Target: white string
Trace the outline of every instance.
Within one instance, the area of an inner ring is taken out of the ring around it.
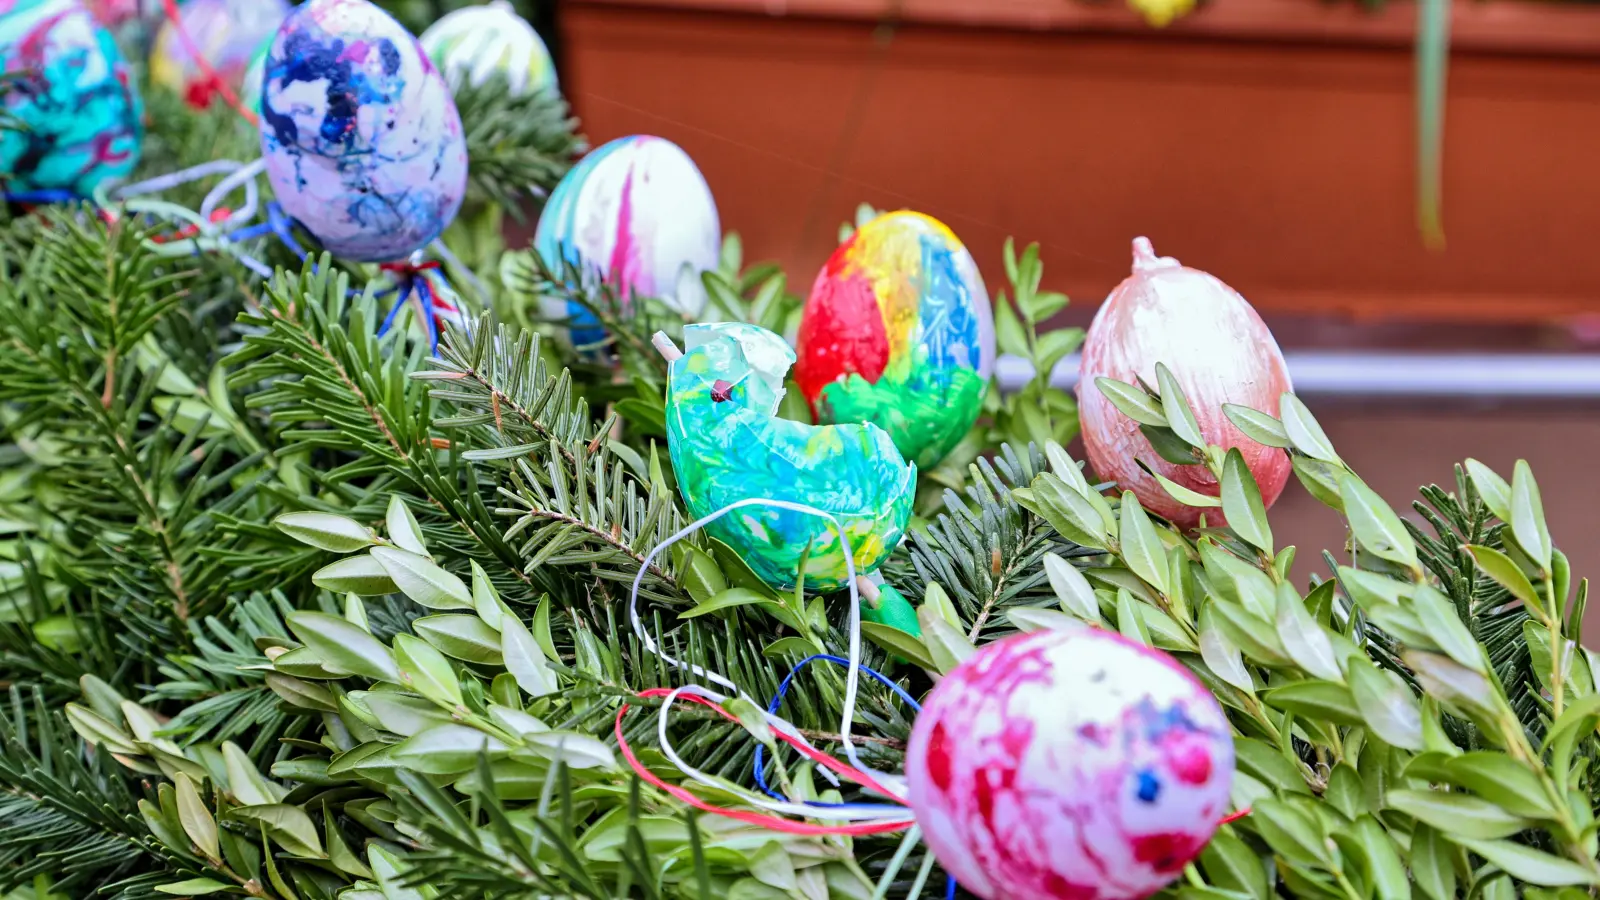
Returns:
[[[166,174],[117,188],[114,192],[115,199],[125,199],[168,190],[210,176],[234,171],[240,168],[242,164],[232,160],[214,160],[171,173]]]
[[[256,179],[265,169],[266,164],[264,158],[259,158],[239,168],[216,185],[203,200],[200,210],[201,216],[209,222],[215,209],[232,191],[243,185],[246,193],[246,203],[242,208],[231,213],[223,225],[247,221],[254,218],[258,203],[258,194]]]
[[[861,647],[860,600],[852,549],[843,527],[832,514],[801,503],[765,498],[748,498],[728,505],[689,524],[660,543],[646,555],[632,584],[630,593],[629,614],[634,631],[647,650],[675,668],[682,669],[743,695],[743,691],[728,678],[692,663],[680,661],[665,653],[645,628],[638,609],[638,598],[643,580],[656,557],[673,544],[733,511],[754,506],[782,509],[825,519],[837,534],[843,547],[849,595],[848,658],[846,685],[839,736],[847,758],[855,769],[885,783],[904,784],[900,777],[876,771],[861,761],[851,738],[852,722],[859,689]]]

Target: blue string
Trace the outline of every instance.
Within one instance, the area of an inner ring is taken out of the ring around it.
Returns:
[[[304,260],[309,254],[300,246],[292,233],[290,220],[285,215],[277,202],[272,202],[267,205],[267,210],[271,229],[295,255]]]
[[[399,294],[389,312],[378,330],[378,336],[381,337],[389,331],[400,310],[405,304],[409,298],[412,287],[411,282],[407,281],[395,287]]]
[[[70,191],[62,189],[45,189],[41,190],[13,192],[9,191],[4,192],[4,198],[9,202],[28,204],[68,203],[82,199]]]
[[[847,667],[851,664],[848,659],[829,654],[815,654],[800,660],[780,684],[777,692],[768,705],[767,712],[773,715],[777,714],[792,682],[799,672],[814,661],[824,661]],[[898,684],[870,667],[860,666],[859,670],[886,686],[916,712],[921,712],[921,705]],[[764,746],[759,745],[755,748],[754,763],[754,779],[763,792],[777,800],[784,801],[789,799],[769,788],[764,775]],[[817,801],[805,801],[806,805],[820,807],[835,808],[846,807],[855,808],[880,806],[873,804],[840,804]],[[955,900],[958,884],[954,877],[947,874],[945,900]]]
[[[431,351],[437,353],[439,339],[432,290],[427,279],[426,275],[420,274],[415,277],[415,288],[421,301],[425,326],[429,341]]]

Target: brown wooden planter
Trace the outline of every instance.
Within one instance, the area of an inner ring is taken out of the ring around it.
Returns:
[[[1600,311],[1600,7],[1494,0],[1456,0],[1446,128],[1444,207],[1447,250],[1424,250],[1414,224],[1413,5],[1393,1],[1380,12],[1308,0],[1218,0],[1162,31],[1151,30],[1118,2],[1091,5],[1073,0],[566,0],[560,11],[565,87],[594,142],[643,131],[676,140],[698,161],[716,194],[726,229],[741,232],[749,258],[777,258],[805,288],[857,203],[916,208],[946,220],[975,252],[993,290],[1003,283],[998,253],[1006,236],[1042,241],[1048,284],[1093,304],[1128,271],[1130,237],[1147,233],[1159,251],[1216,272],[1267,312],[1532,321]]]

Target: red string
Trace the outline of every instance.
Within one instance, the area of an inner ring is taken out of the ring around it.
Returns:
[[[805,836],[850,835],[856,836],[902,831],[914,824],[912,820],[829,826],[796,821],[781,817],[721,807],[708,803],[684,788],[667,783],[648,770],[638,759],[623,734],[622,720],[630,707],[625,703],[617,714],[614,732],[620,748],[630,766],[642,779],[684,803],[697,809],[785,833]],[[795,737],[776,731],[776,736],[816,762],[859,784],[892,796],[873,780],[812,748],[806,746]],[[698,695],[686,694],[681,698],[712,709],[730,721],[738,720],[718,704]],[[641,698],[661,697],[673,693],[670,689],[660,688],[642,692]]]
[[[439,261],[427,261],[420,263],[401,262],[383,263],[378,267],[382,271],[400,274],[415,274],[428,270],[437,270],[442,267]]]
[[[176,0],[162,0],[165,16],[171,24],[184,48],[193,60],[207,80],[232,108],[239,112],[251,125],[259,125],[258,116],[246,107],[234,91],[211,65],[193,41],[183,24]]]
[[[1244,809],[1231,813],[1220,820],[1219,825],[1226,825],[1250,815],[1252,810],[1249,806]]]
[[[152,242],[160,244],[191,238],[199,233],[199,225],[190,224],[169,235],[160,235],[151,238]],[[224,207],[213,211],[209,220],[214,224],[226,220],[232,213],[228,208]]]

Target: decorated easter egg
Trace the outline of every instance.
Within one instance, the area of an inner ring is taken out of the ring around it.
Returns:
[[[420,36],[422,46],[456,90],[464,83],[480,86],[497,73],[505,76],[513,97],[557,88],[557,78],[551,54],[537,32],[504,0],[494,0],[488,4],[464,7],[446,14]]]
[[[131,21],[138,19],[140,15],[139,0],[86,0],[85,6],[99,22],[109,28],[115,29]]]
[[[165,20],[157,34],[150,61],[150,75],[152,82],[178,92],[197,108],[207,108],[218,92],[217,79],[224,81],[231,90],[242,85],[254,56],[272,37],[290,9],[286,0],[190,0],[180,9],[178,21]],[[191,44],[216,76],[206,72],[190,53]]]
[[[706,300],[700,273],[716,268],[720,257],[721,233],[717,210],[708,185],[689,156],[673,142],[657,137],[639,135],[616,139],[590,152],[557,184],[540,216],[534,244],[548,266],[558,273],[568,261],[612,284],[625,301],[632,296],[654,296],[690,316],[698,315]],[[605,335],[589,311],[574,303],[564,310],[549,310],[555,315],[569,317],[574,345],[595,344]]]
[[[804,505],[830,514],[841,526],[857,574],[876,570],[899,542],[908,521],[916,485],[915,467],[907,464],[885,432],[872,425],[815,426],[775,417],[793,352],[778,334],[742,322],[686,326],[686,352],[670,364],[666,413],[669,451],[678,486],[691,515],[697,519],[740,501],[756,498]],[[736,510],[709,524],[706,530],[736,551],[762,581],[778,589],[794,586],[803,556],[806,587],[831,591],[847,583],[845,543],[826,518],[796,510],[753,505]]]
[[[865,224],[836,249],[817,277],[805,305],[797,339],[796,380],[817,422],[872,422],[887,431],[907,458],[931,468],[957,445],[976,421],[994,365],[996,346],[992,311],[985,288],[971,256],[949,228],[931,217],[908,211],[885,213]]]
[[[291,11],[276,33],[266,62],[261,101],[262,152],[271,184],[282,206],[336,255],[355,261],[380,262],[402,260],[435,240],[455,217],[466,191],[467,157],[461,123],[448,87],[410,32],[368,0],[311,0]]]
[[[1021,634],[983,646],[938,683],[916,719],[906,757],[910,805],[936,858],[966,889],[987,900],[1133,900],[1150,895],[1174,879],[1206,845],[1228,808],[1235,756],[1229,724],[1217,700],[1174,658],[1108,631],[1084,628]]]
[[[85,198],[106,180],[126,177],[137,163],[142,139],[141,101],[125,62],[109,32],[76,0],[0,0],[0,65],[5,73],[21,77],[3,88],[4,110],[27,127],[0,130],[0,175],[9,191],[63,190]]]
[[[241,103],[246,109],[254,111],[259,115],[263,83],[265,79],[266,63],[276,35],[275,31],[266,37],[258,46],[252,56],[241,85],[239,95]]]

